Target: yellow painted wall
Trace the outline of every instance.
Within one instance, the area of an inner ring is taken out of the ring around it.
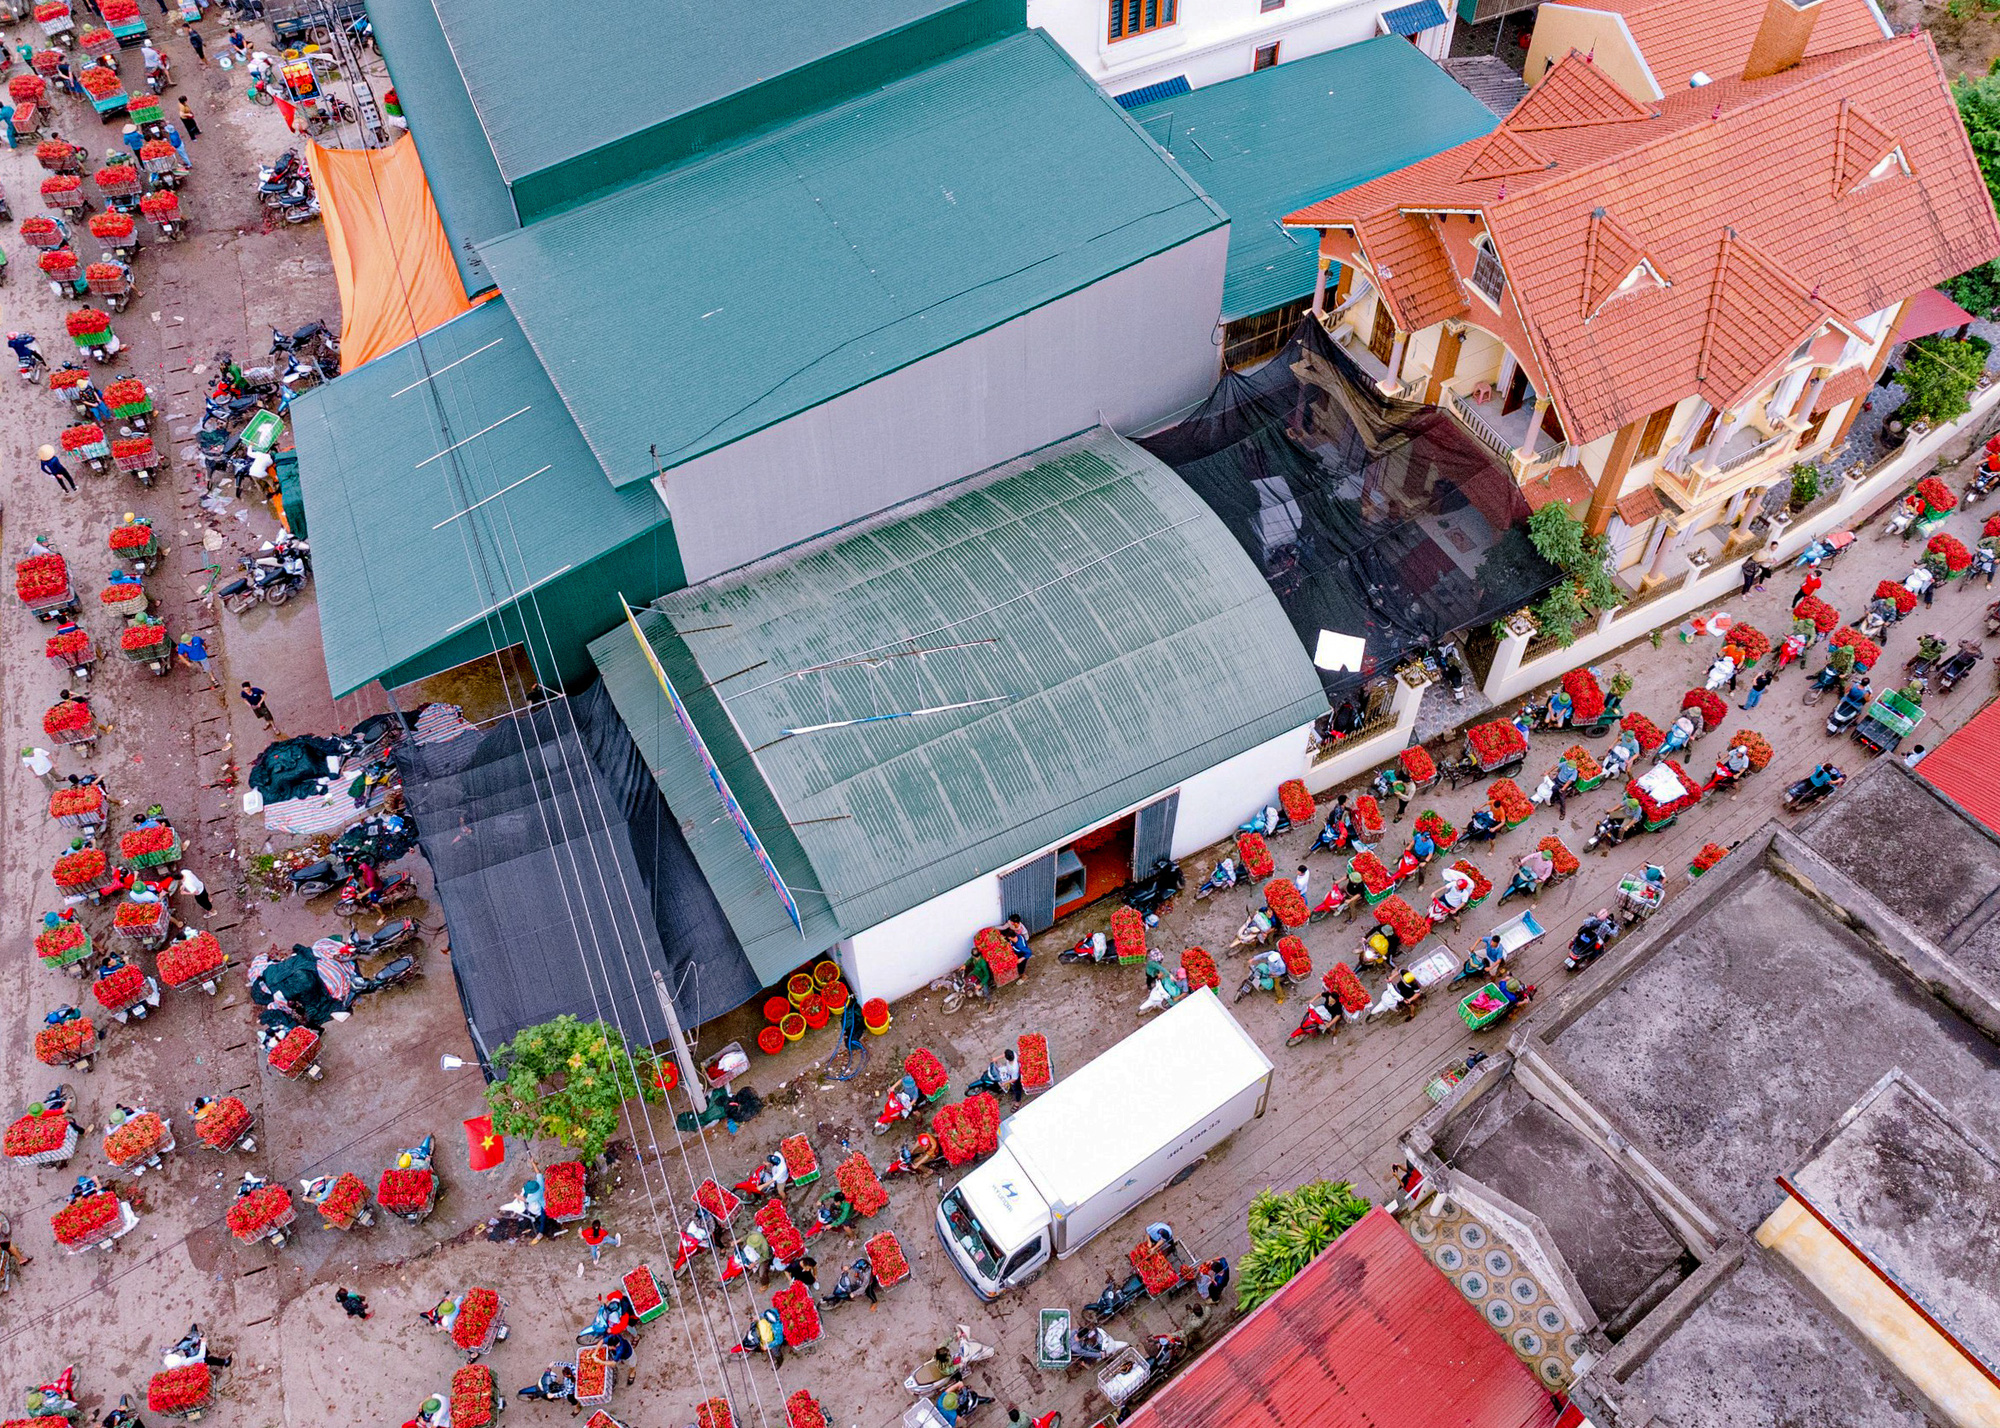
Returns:
[[[1787,1259],[1890,1361],[1937,1407],[1963,1428],[2000,1428],[2000,1391],[1964,1355],[1888,1286],[1871,1267],[1793,1199],[1788,1198],[1757,1230],[1756,1241]]]
[[[1591,56],[1595,65],[1631,97],[1644,103],[1662,98],[1658,85],[1645,67],[1620,16],[1613,13],[1556,4],[1544,4],[1539,8],[1522,74],[1531,86],[1537,84],[1549,68],[1573,50]]]

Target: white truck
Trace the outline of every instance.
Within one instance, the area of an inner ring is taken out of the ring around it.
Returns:
[[[999,1150],[942,1196],[935,1226],[953,1263],[982,1301],[1037,1278],[1051,1257],[1067,1257],[1158,1190],[1185,1179],[1216,1145],[1266,1109],[1273,1064],[1211,991],[1203,988],[1128,1036],[1001,1123]]]

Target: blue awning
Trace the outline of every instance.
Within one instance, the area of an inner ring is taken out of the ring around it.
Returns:
[[[1115,96],[1117,102],[1123,107],[1129,109],[1151,102],[1192,92],[1187,77],[1178,75],[1166,80]],[[1427,1],[1435,8],[1434,0]]]
[[[1383,13],[1381,19],[1387,33],[1404,36],[1411,36],[1446,23],[1447,15],[1438,0],[1416,0],[1416,3],[1400,6]]]

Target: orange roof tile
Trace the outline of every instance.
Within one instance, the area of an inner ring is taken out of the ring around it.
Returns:
[[[1388,209],[1363,218],[1355,226],[1358,240],[1399,328],[1414,332],[1467,311],[1467,301],[1450,262],[1429,220]]]
[[[1532,511],[1538,511],[1548,504],[1560,502],[1566,505],[1574,505],[1588,500],[1594,492],[1594,485],[1585,472],[1576,465],[1565,465],[1554,469],[1544,476],[1523,483],[1521,489]]]
[[[1869,117],[1851,101],[1843,100],[1837,129],[1833,169],[1833,190],[1836,196],[1844,196],[1862,183],[1881,160],[1897,147],[1897,141],[1891,133]]]
[[[1636,528],[1660,514],[1664,507],[1658,490],[1649,484],[1621,497],[1616,504],[1617,513],[1628,527]]]
[[[1509,175],[1535,173],[1545,170],[1551,162],[1510,129],[1500,127],[1485,141],[1476,145],[1471,160],[1459,176],[1462,181],[1505,177]]]
[[[1567,128],[1580,124],[1635,122],[1652,118],[1655,111],[1631,97],[1594,64],[1571,66],[1562,83],[1551,86],[1545,78],[1504,121],[1508,129],[1530,132]]]
[[[1821,321],[1841,323],[1883,308],[2000,254],[2000,225],[1957,114],[1932,42],[1921,33],[1811,58],[1787,71],[1752,82],[1734,78],[1669,94],[1646,121],[1618,118],[1589,59],[1572,54],[1551,70],[1535,93],[1543,112],[1614,113],[1613,123],[1592,119],[1534,132],[1526,142],[1552,162],[1541,172],[1466,178],[1483,137],[1291,214],[1290,224],[1387,227],[1385,210],[1403,213],[1407,227],[1425,210],[1476,211],[1483,217],[1535,350],[1517,356],[1541,368],[1565,432],[1586,442],[1694,393],[1736,400],[1743,386],[1777,367]],[[1605,277],[1589,256],[1594,217],[1602,209],[1672,284],[1598,305],[1588,302]],[[1833,185],[1845,152],[1873,149],[1876,134],[1895,136],[1909,165],[1837,195]],[[1446,288],[1433,263],[1414,274],[1434,299]],[[1401,311],[1398,273],[1386,281]]]
[[[1867,393],[1873,385],[1867,367],[1856,366],[1847,368],[1835,373],[1827,379],[1812,407],[1812,415],[1820,415]]]
[[[1587,0],[1577,7],[1621,14],[1647,66],[1664,93],[1686,88],[1694,72],[1703,71],[1715,80],[1740,77],[1766,9],[1766,0],[1703,0],[1697,8],[1682,0]],[[1890,36],[1866,0],[1823,0],[1805,53],[1809,57],[1871,43]]]

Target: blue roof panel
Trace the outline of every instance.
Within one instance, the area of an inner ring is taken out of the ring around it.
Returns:
[[[1447,15],[1437,0],[1417,0],[1412,3],[1384,12],[1380,18],[1389,35],[1407,37],[1446,23]]]

